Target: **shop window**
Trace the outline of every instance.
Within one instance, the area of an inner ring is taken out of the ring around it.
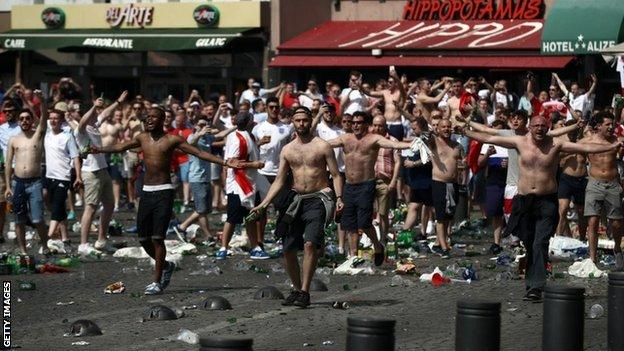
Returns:
[[[155,67],[230,67],[232,64],[232,58],[230,54],[184,54],[168,52],[147,52],[147,65]]]
[[[93,64],[96,66],[141,66],[141,52],[120,52],[118,53],[97,53],[93,54]]]
[[[58,65],[63,66],[84,66],[88,65],[88,54],[86,53],[59,52],[58,50],[52,49],[48,49],[44,50],[37,50],[36,53],[44,57],[53,61]]]

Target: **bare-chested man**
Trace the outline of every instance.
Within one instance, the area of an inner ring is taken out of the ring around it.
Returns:
[[[372,224],[373,208],[376,191],[376,183],[374,166],[378,157],[379,148],[404,149],[411,147],[409,142],[392,141],[380,135],[367,132],[371,121],[371,116],[364,112],[357,112],[353,114],[352,127],[353,133],[344,134],[327,142],[333,147],[343,147],[345,158],[346,182],[344,190],[344,209],[341,219],[341,225],[350,237],[350,245],[349,252],[351,256],[356,256],[359,239],[358,235],[362,232],[367,234],[374,246],[375,254],[375,264],[378,266],[382,264],[384,259],[384,247],[379,241]]]
[[[453,123],[455,126],[456,122],[455,118],[457,115],[461,115],[460,109],[460,105],[462,90],[463,84],[462,86],[462,81],[458,79],[453,79],[449,93],[451,95],[447,101],[448,117]]]
[[[49,254],[43,214],[43,188],[41,178],[41,166],[44,146],[43,142],[47,127],[47,108],[41,92],[37,90],[35,94],[41,101],[41,115],[37,127],[33,131],[33,125],[35,118],[31,110],[23,109],[17,118],[22,132],[10,138],[8,143],[7,152],[5,176],[7,187],[5,195],[12,203],[16,226],[15,230],[21,252],[27,254],[25,235],[25,224],[29,221],[34,225],[41,240],[42,254]]]
[[[277,176],[262,203],[250,211],[257,212],[267,207],[285,184],[288,172],[292,172],[294,197],[292,202],[286,211],[283,221],[290,223],[290,230],[284,233],[283,241],[285,265],[294,289],[282,305],[294,305],[305,308],[310,305],[310,284],[316,268],[318,250],[324,248],[324,228],[333,219],[334,195],[328,184],[328,169],[333,181],[338,212],[342,209],[342,182],[333,150],[327,142],[313,135],[311,131],[312,117],[311,111],[304,107],[300,107],[294,110],[293,122],[297,138],[282,149]],[[304,250],[302,278],[297,256],[297,250]]]
[[[584,154],[562,154],[559,166],[561,171],[559,175],[558,199],[559,203],[559,220],[555,234],[572,236],[568,224],[567,213],[570,207],[571,200],[574,204],[574,209],[578,215],[578,222],[579,240],[586,241],[586,222],[583,212],[587,182],[587,156]],[[573,142],[577,142],[579,131],[574,131],[560,137],[561,139]]]
[[[542,291],[546,283],[546,267],[548,252],[549,238],[553,235],[558,221],[557,186],[556,175],[562,152],[587,154],[605,152],[616,149],[620,146],[619,142],[599,144],[591,143],[574,143],[563,140],[557,140],[547,135],[548,125],[547,120],[539,115],[531,119],[528,135],[506,137],[486,135],[470,131],[465,132],[468,136],[484,142],[518,150],[519,156],[519,166],[518,195],[514,198],[512,214],[506,231],[518,233],[527,251],[526,300],[533,301],[540,301],[542,297]]]
[[[417,82],[420,91],[416,98],[416,106],[421,110],[422,116],[426,119],[428,123],[431,123],[431,113],[436,110],[438,104],[449,90],[451,87],[451,83],[449,79],[444,79],[432,86],[428,79],[423,77],[418,79]],[[434,97],[430,96],[431,92],[444,84],[444,89]]]
[[[597,232],[600,216],[605,215],[609,221],[615,244],[614,250],[616,261],[615,270],[623,270],[624,264],[621,248],[623,211],[622,210],[622,187],[620,183],[616,162],[616,150],[609,151],[589,156],[589,178],[585,194],[584,215],[588,217],[587,232],[591,259],[596,263],[598,236]],[[610,145],[617,142],[617,137],[613,134],[614,128],[614,116],[606,112],[601,112],[594,117],[595,123],[595,131],[589,136],[581,140],[581,143],[594,143],[602,145]]]
[[[460,144],[451,139],[452,129],[452,122],[448,119],[442,119],[437,126],[437,131],[434,138],[430,139],[430,147],[432,154],[432,197],[436,220],[436,245],[432,246],[432,251],[438,254],[443,258],[451,258],[451,248],[448,242],[448,230],[455,213],[458,201],[459,187],[457,183],[458,175],[458,162],[462,157],[462,149]]]
[[[383,98],[385,107],[384,112],[384,116],[387,125],[388,133],[399,141],[403,140],[404,134],[404,129],[401,120],[401,112],[396,108],[395,104],[401,106],[404,104],[406,97],[406,93],[399,77],[393,67],[390,67],[389,75],[390,75],[387,81],[387,89],[379,91],[372,91],[365,93],[370,96],[379,98]]]
[[[123,112],[118,109],[113,112],[113,115],[104,116],[104,119],[99,128],[102,140],[102,147],[108,147],[119,142],[121,133],[126,129],[127,125],[123,124],[122,123]],[[108,165],[108,171],[112,180],[114,201],[114,210],[116,213],[119,209],[121,193],[121,183],[123,179],[121,171],[123,166],[123,162],[121,156],[117,154],[113,154],[109,155],[106,155],[106,161]]]
[[[168,286],[175,267],[175,263],[165,261],[166,251],[164,241],[173,209],[173,201],[176,194],[170,178],[170,165],[174,150],[190,154],[206,161],[227,165],[222,159],[188,144],[181,136],[165,133],[163,126],[165,115],[164,109],[160,107],[154,107],[149,110],[146,121],[146,132],[142,132],[131,140],[101,148],[91,146],[91,153],[119,153],[134,148],[141,148],[144,154],[144,161],[146,165],[146,172],[137,217],[138,234],[140,243],[149,256],[155,260],[154,281],[145,288],[145,295],[160,294]],[[237,167],[237,162],[228,162],[228,166]]]

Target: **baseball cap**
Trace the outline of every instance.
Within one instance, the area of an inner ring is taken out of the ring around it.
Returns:
[[[200,106],[200,103],[198,101],[194,101],[190,103],[190,106]]]
[[[261,87],[260,83],[256,82],[255,81],[252,85],[252,87],[256,88],[260,88]]]
[[[66,112],[69,110],[68,105],[66,102],[62,101],[58,102],[54,105],[54,110],[56,110],[62,112]]]

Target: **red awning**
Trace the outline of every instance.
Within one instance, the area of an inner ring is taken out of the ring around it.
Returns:
[[[503,49],[526,50],[540,50],[543,20],[502,20],[500,21],[344,21],[332,21],[326,22],[284,43],[277,48],[281,51],[308,50],[370,50],[376,48],[380,48],[388,50],[408,50],[412,49],[433,50],[494,50]]]
[[[569,56],[402,56],[398,57],[384,56],[380,57],[366,56],[311,56],[283,55],[274,58],[268,66],[275,67],[386,67],[392,65],[402,67],[449,67],[454,68],[529,69],[557,69],[565,67],[575,57]]]

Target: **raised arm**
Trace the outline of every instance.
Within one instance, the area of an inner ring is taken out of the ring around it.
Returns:
[[[601,153],[614,150],[621,146],[622,146],[622,141],[617,141],[610,144],[600,144],[588,142],[589,143],[575,143],[567,141],[563,141],[561,144],[561,151],[568,153],[588,154],[592,154]]]
[[[176,137],[180,139],[178,144],[177,149],[183,152],[197,157],[205,161],[218,164],[224,166],[228,166],[236,168],[238,167],[238,164],[233,162],[229,163],[224,161],[223,159],[212,154],[201,150],[196,147],[189,144],[180,137]]]
[[[84,133],[85,131],[86,126],[91,124],[93,121],[94,114],[95,108],[103,105],[103,100],[99,97],[95,102],[93,106],[83,115],[79,122],[78,127],[78,132],[80,133]]]
[[[111,104],[102,111],[98,116],[97,121],[98,125],[100,125],[104,120],[108,118],[115,109],[126,100],[128,93],[128,91],[123,91],[116,101]]]
[[[558,137],[569,133],[574,131],[579,128],[583,128],[584,124],[585,124],[583,120],[579,120],[574,124],[567,126],[551,130],[548,131],[547,135],[553,137]]]
[[[563,82],[562,82],[557,73],[553,72],[552,75],[560,89],[564,94],[566,96],[570,95],[569,94],[569,92],[567,88]]]
[[[38,125],[36,129],[35,133],[38,139],[42,139],[45,135],[47,128],[48,113],[47,106],[46,102],[41,91],[36,89],[33,93],[36,97],[40,99],[40,117]]]
[[[379,147],[389,149],[396,149],[401,150],[410,148],[412,142],[395,141],[387,139],[384,137],[380,135],[379,134],[376,140],[376,143]]]
[[[506,137],[495,135],[491,135],[483,133],[467,130],[465,133],[465,135],[471,138],[479,141],[483,143],[487,143],[497,145],[506,148],[516,148],[517,150],[517,145],[523,142],[524,137],[512,136]]]
[[[451,84],[450,82],[446,81],[444,85],[444,89],[437,95],[434,97],[429,96],[425,95],[418,95],[417,98],[421,103],[426,104],[430,104],[439,103],[442,99],[448,92],[450,90]]]
[[[342,135],[341,135],[336,138],[328,140],[327,142],[329,143],[332,148],[335,148],[344,146],[344,142],[342,138]]]
[[[283,87],[283,83],[280,83],[280,84],[274,87],[268,89],[264,89],[267,94],[272,94],[277,92]]]
[[[131,149],[135,148],[140,147],[140,143],[137,138],[133,138],[133,139],[121,142],[122,143],[116,143],[106,147],[96,148],[98,147],[92,146],[90,148],[90,153],[119,153]]]
[[[595,74],[591,74],[592,83],[589,90],[588,90],[587,95],[588,99],[595,91],[597,86],[597,77]]]
[[[313,133],[313,134],[317,135],[317,127],[321,120],[324,113],[328,110],[326,106],[321,106],[318,113],[317,114],[313,119],[312,121],[311,130]]]
[[[458,115],[457,117],[456,115],[456,120],[460,122],[465,122],[468,126],[472,128],[476,131],[482,133],[489,134],[487,135],[497,136],[499,131],[498,129],[491,128],[483,124],[476,122],[473,121],[469,118],[467,119],[460,115]]]

